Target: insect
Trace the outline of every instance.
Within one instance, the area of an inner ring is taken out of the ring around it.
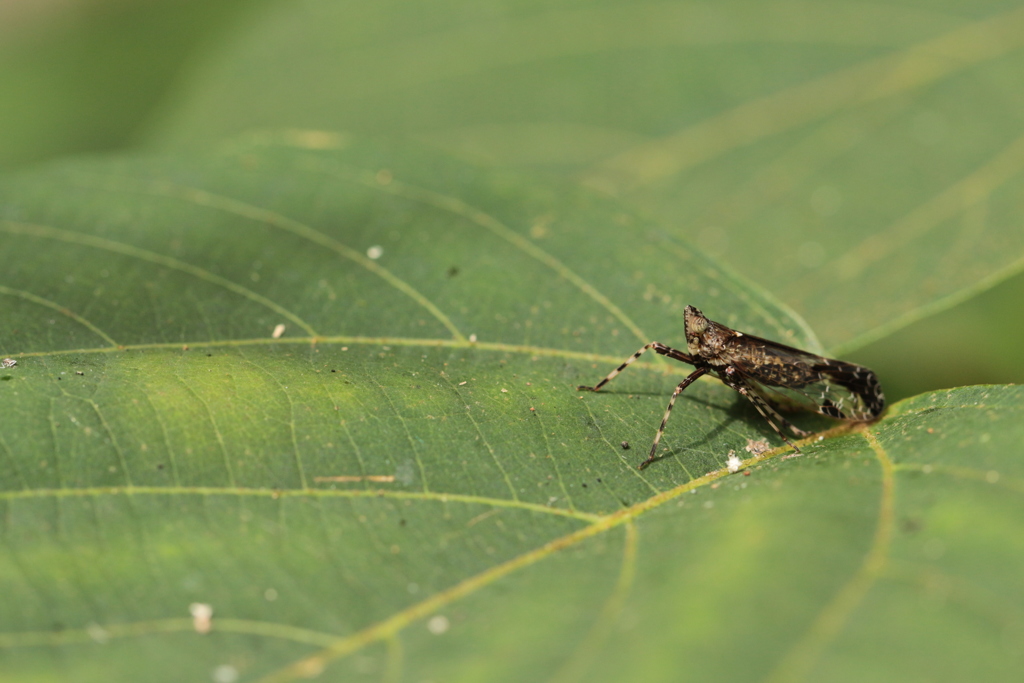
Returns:
[[[872,421],[881,414],[885,406],[885,398],[875,373],[859,365],[821,357],[792,347],[734,330],[707,318],[694,306],[685,306],[684,321],[687,348],[685,352],[654,341],[647,344],[594,386],[578,386],[579,391],[598,391],[646,351],[652,349],[657,353],[693,366],[695,370],[679,383],[671,397],[647,459],[637,467],[642,470],[655,460],[656,451],[675,402],[681,392],[701,376],[709,373],[748,399],[784,441],[800,454],[799,448],[788,439],[779,426],[786,428],[797,437],[808,437],[810,433],[797,428],[779,414],[778,409],[794,407],[815,412],[833,418],[854,421]]]

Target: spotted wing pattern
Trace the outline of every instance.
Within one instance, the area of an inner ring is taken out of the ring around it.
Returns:
[[[730,360],[739,375],[763,398],[778,407],[808,410],[833,418],[860,421],[872,420],[880,415],[885,406],[885,399],[876,375],[865,367],[842,361],[825,358],[774,342],[749,335],[743,335],[733,340],[736,352]]]

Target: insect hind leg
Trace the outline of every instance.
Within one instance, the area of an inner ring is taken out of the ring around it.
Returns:
[[[771,405],[752,389],[746,382],[733,378],[726,380],[726,384],[737,391],[751,402],[760,414],[769,424],[785,443],[792,447],[796,454],[803,455],[797,445],[790,441],[776,423],[773,417],[797,434],[807,435],[808,433],[798,429],[778,414]]]
[[[773,417],[783,427],[788,429],[792,434],[798,438],[806,438],[812,433],[801,429],[791,423],[777,411],[770,401],[755,390],[750,391],[756,398],[761,400],[761,404]]]

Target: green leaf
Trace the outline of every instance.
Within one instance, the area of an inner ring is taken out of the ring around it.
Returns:
[[[5,133],[0,142],[0,167],[6,168],[64,154],[125,146],[139,138],[139,130],[167,96],[167,92],[201,46],[238,19],[243,7],[250,8],[256,3],[239,0],[152,0],[142,3],[115,0],[87,0],[67,3],[4,2],[0,9],[0,127]]]
[[[162,122],[152,127],[153,139],[166,147],[190,144],[257,127],[303,127],[391,136],[405,134],[497,167],[543,167],[615,194],[663,223],[668,234],[695,242],[778,295],[810,322],[828,348],[851,349],[1024,270],[1019,209],[1024,190],[1021,83],[1024,10],[1012,3],[955,1],[936,4],[805,2],[645,3],[626,2],[398,3],[284,3],[242,31],[197,72]]]
[[[637,472],[672,389],[690,368],[642,358],[604,392],[580,396],[573,387],[597,380],[647,340],[680,344],[682,305],[697,302],[713,319],[806,348],[817,344],[797,317],[707,256],[606,198],[569,186],[470,166],[433,154],[320,134],[292,133],[253,139],[204,156],[68,162],[0,182],[0,351],[19,363],[0,372],[0,540],[0,670],[6,678],[32,680],[292,680],[323,671],[323,680],[909,680],[1016,680],[1021,654],[1021,564],[1021,388],[970,387],[904,401],[872,429],[809,443],[802,458],[783,459],[784,448],[745,462],[752,474],[727,476],[726,456],[773,434],[753,410],[716,382],[699,382],[682,395],[665,436],[666,457]]]

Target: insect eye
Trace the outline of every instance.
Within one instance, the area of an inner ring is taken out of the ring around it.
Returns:
[[[703,316],[699,310],[691,306],[687,306],[684,312],[684,325],[688,339],[692,336],[698,336],[704,333],[708,326],[708,320]]]

